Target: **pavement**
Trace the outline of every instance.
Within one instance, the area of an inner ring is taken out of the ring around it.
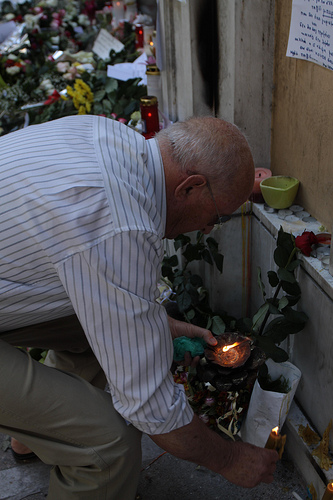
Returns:
[[[136,500],[257,500],[261,499],[282,500],[308,499],[306,485],[294,465],[285,452],[277,467],[274,481],[271,485],[262,484],[255,488],[250,490],[238,487],[226,481],[223,477],[197,465],[175,458],[155,445],[147,436],[143,436],[142,470]],[[14,459],[9,446],[11,439],[7,436],[0,433],[0,500],[46,500],[48,488],[48,479],[50,467],[36,459],[20,463]],[[249,475],[251,472],[251,466],[249,462]]]

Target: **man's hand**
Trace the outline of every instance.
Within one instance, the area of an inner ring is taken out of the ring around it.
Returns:
[[[277,451],[258,447],[239,441],[228,441],[218,434],[207,427],[195,414],[192,422],[186,426],[177,429],[169,433],[149,436],[159,446],[175,456],[206,467],[220,474],[232,483],[245,488],[252,488],[263,482],[272,483],[277,461],[279,457]]]
[[[195,325],[174,319],[168,316],[169,325],[172,337],[174,339],[178,337],[185,336],[190,338],[194,338],[196,337],[201,338],[208,344],[212,346],[217,345],[217,340],[209,330],[199,327]],[[192,358],[188,351],[185,355],[184,360],[179,360],[179,364],[187,366],[196,366],[199,361],[199,356]]]
[[[260,448],[248,443],[238,442],[229,444],[231,452],[229,462],[222,468],[221,473],[226,479],[235,484],[247,488],[253,488],[262,482],[267,483],[271,483],[274,478],[274,474],[276,467],[276,463],[278,459],[278,453],[274,450],[269,450],[264,448]]]

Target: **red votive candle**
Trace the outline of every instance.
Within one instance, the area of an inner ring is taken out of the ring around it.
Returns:
[[[143,126],[142,135],[147,139],[152,138],[159,130],[158,104],[157,98],[154,96],[145,96],[140,99],[140,106],[142,125]]]
[[[144,46],[144,35],[143,26],[141,25],[136,25],[135,29],[136,39],[136,43],[135,45],[136,49],[145,47]]]
[[[254,183],[253,190],[249,198],[249,200],[254,202],[255,203],[264,203],[264,199],[261,192],[260,186],[260,182],[264,179],[268,177],[271,177],[272,173],[270,169],[264,168],[256,168],[255,171],[255,179]]]

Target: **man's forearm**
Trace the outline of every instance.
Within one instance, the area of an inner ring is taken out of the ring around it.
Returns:
[[[196,463],[222,475],[231,482],[238,485],[246,487],[253,487],[262,482],[272,482],[273,476],[278,455],[276,451],[259,448],[247,443],[228,441],[210,429],[195,415],[192,422],[188,425],[166,434],[152,435],[150,437],[157,445],[176,457]]]

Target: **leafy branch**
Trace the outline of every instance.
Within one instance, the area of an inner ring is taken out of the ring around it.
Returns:
[[[208,292],[204,286],[202,278],[197,274],[193,274],[190,268],[190,264],[195,261],[203,261],[211,265],[215,265],[219,272],[222,273],[223,267],[223,256],[218,250],[218,244],[214,238],[208,237],[205,242],[203,238],[203,233],[197,232],[195,244],[188,235],[181,234],[174,241],[174,245],[175,251],[181,250],[181,258],[179,259],[177,255],[165,256],[162,266],[162,275],[164,280],[171,288],[173,293],[172,297],[173,303],[167,304],[167,308],[170,315],[177,316],[186,321],[209,329],[215,334],[222,334],[225,330],[225,324],[221,317],[214,314],[209,305]]]
[[[258,268],[258,283],[263,295],[264,303],[259,309],[253,317],[252,322],[251,334],[255,339],[258,346],[264,350],[267,356],[278,362],[286,361],[288,358],[288,354],[276,345],[282,342],[291,334],[297,333],[303,329],[308,319],[307,315],[304,312],[295,310],[294,307],[299,301],[301,297],[301,290],[298,281],[296,280],[295,273],[301,262],[297,257],[297,249],[295,245],[295,240],[292,234],[285,233],[281,227],[278,234],[276,250],[274,252],[274,261],[278,268],[277,271],[270,271],[267,273],[269,284],[275,291],[272,298],[266,298],[265,286],[261,278],[261,270]],[[270,315],[277,316],[267,324]],[[279,297],[281,290],[286,293]]]
[[[181,260],[175,255],[165,256],[162,267],[162,275],[164,280],[172,289],[171,303],[166,305],[170,315],[211,330],[216,336],[227,331],[236,331],[252,337],[256,345],[264,351],[267,357],[277,362],[288,360],[288,355],[279,345],[291,334],[295,334],[303,329],[308,319],[305,313],[294,308],[301,298],[301,288],[295,277],[295,273],[301,262],[297,257],[297,251],[294,235],[284,232],[281,227],[278,234],[276,247],[274,253],[274,261],[277,266],[277,270],[270,270],[267,274],[269,284],[274,290],[273,296],[268,298],[264,283],[261,276],[261,269],[258,267],[258,284],[263,296],[264,302],[252,318],[235,318],[222,311],[217,313],[212,310],[209,304],[208,292],[200,275],[191,273],[190,264],[194,261],[204,261],[215,266],[221,273],[223,269],[223,255],[219,254],[217,241],[210,237],[204,242],[203,234],[198,232],[194,244],[188,235],[180,235],[174,241],[175,251],[181,250]],[[269,323],[270,315],[275,317]]]

